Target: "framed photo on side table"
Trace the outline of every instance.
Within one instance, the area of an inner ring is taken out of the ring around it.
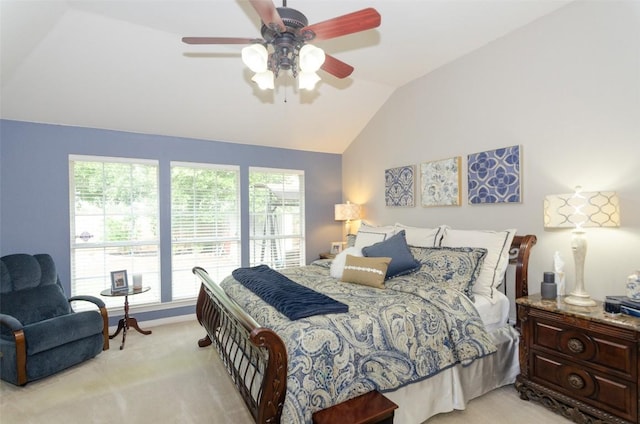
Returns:
[[[111,292],[114,293],[128,291],[128,285],[127,270],[121,270],[119,271],[111,271]]]
[[[331,244],[331,248],[330,252],[332,255],[336,255],[340,253],[342,251],[343,247],[343,243],[341,242],[332,242]]]

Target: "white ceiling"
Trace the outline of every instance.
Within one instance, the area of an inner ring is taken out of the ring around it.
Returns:
[[[291,0],[286,5],[304,12],[311,24],[368,7],[375,7],[382,16],[381,26],[377,29],[316,43],[328,53],[356,68],[348,79],[339,80],[321,71],[322,80],[313,92],[298,92],[290,77],[281,75],[276,82],[276,91],[262,92],[250,80],[252,73],[242,64],[239,45],[192,46],[181,42],[182,36],[260,37],[260,23],[257,15],[247,0],[91,0],[62,1],[1,0],[1,118],[241,143],[341,154],[397,88],[567,4],[569,0]]]

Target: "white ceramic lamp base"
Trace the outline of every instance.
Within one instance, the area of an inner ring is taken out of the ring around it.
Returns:
[[[583,295],[580,295],[574,292],[573,292],[563,300],[565,303],[578,306],[595,306],[596,302],[587,294]]]
[[[576,276],[575,281],[575,287],[568,297],[564,298],[564,302],[572,305],[581,306],[594,306],[597,304],[584,289],[584,264],[587,247],[587,242],[583,230],[577,228],[572,233],[572,248],[574,256],[575,266],[575,272]]]

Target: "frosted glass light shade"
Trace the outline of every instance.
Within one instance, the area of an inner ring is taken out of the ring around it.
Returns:
[[[299,50],[299,66],[301,71],[306,72],[315,72],[320,69],[323,64],[325,60],[325,54],[323,50],[317,47],[310,44],[306,44]]]
[[[273,71],[267,70],[263,72],[257,73],[252,77],[252,81],[256,82],[258,84],[259,88],[264,90],[267,89],[274,89],[274,76]]]
[[[247,46],[242,49],[242,59],[245,65],[254,72],[261,73],[267,70],[268,56],[267,49],[263,45],[259,44],[252,44]]]
[[[298,88],[300,89],[313,90],[316,84],[321,78],[314,72],[300,72],[298,75]]]

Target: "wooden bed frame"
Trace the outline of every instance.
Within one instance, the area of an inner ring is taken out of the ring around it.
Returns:
[[[268,328],[262,327],[234,301],[228,297],[221,287],[211,279],[204,268],[196,267],[192,270],[202,281],[196,308],[197,319],[207,332],[206,336],[198,341],[200,348],[213,344],[220,356],[228,372],[257,424],[272,423],[279,423],[286,394],[287,368],[287,352],[283,341],[275,332]],[[515,265],[515,298],[528,295],[528,263],[531,249],[536,242],[535,235],[515,236],[510,248],[510,264]],[[519,330],[519,321],[515,324]]]

